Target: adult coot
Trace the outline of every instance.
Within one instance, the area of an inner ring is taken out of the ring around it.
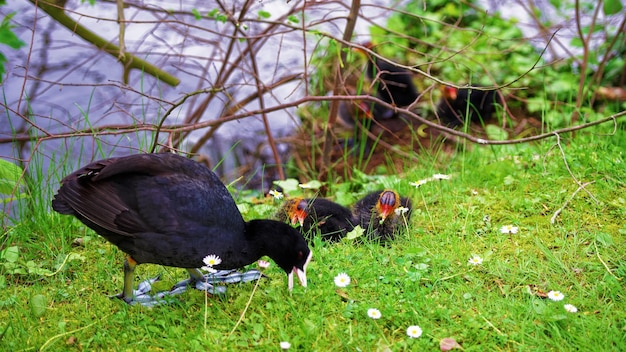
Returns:
[[[148,263],[184,268],[192,275],[189,282],[194,283],[207,280],[197,268],[204,266],[203,259],[209,255],[218,256],[222,261],[214,269],[231,269],[243,267],[267,255],[288,274],[288,288],[292,290],[294,273],[302,285],[306,286],[306,267],[312,254],[301,234],[287,224],[271,220],[260,220],[244,221],[231,195],[215,174],[203,165],[184,157],[169,153],[135,155],[96,161],[65,177],[52,203],[53,209],[62,214],[73,215],[82,222],[128,255],[124,265],[124,289],[117,297],[129,303],[135,303],[133,296],[134,267],[139,264]]]

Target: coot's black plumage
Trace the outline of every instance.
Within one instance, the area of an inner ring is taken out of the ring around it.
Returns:
[[[358,224],[365,230],[369,238],[383,242],[394,238],[396,233],[405,225],[405,221],[411,216],[412,204],[408,198],[399,196],[398,192],[391,190],[370,192],[355,204],[353,212]],[[396,212],[400,207],[406,208],[406,212]]]
[[[133,272],[136,264],[151,263],[188,269],[193,281],[204,280],[202,274],[196,269],[204,265],[203,258],[211,254],[219,256],[222,261],[215,269],[229,269],[240,268],[266,255],[273,259],[289,276],[289,289],[293,284],[293,273],[297,275],[302,285],[306,287],[306,269],[311,253],[300,233],[288,225],[277,221],[263,220],[244,221],[232,197],[216,175],[203,165],[184,157],[170,153],[158,154],[146,154],[101,160],[90,164],[65,177],[59,190],[52,203],[53,209],[62,214],[72,215],[116,246],[128,255],[124,268],[124,288],[118,297],[129,303],[133,302]]]
[[[279,219],[283,221],[290,221],[293,225],[300,224],[300,228],[302,233],[308,241],[312,241],[314,235],[319,231],[322,240],[333,242],[345,237],[346,233],[354,229],[352,212],[347,208],[329,200],[321,198],[313,198],[309,199],[297,198],[293,198],[287,200],[281,209],[279,215]]]
[[[497,92],[493,90],[489,91],[466,88],[443,87],[443,95],[437,107],[437,114],[441,122],[448,127],[455,127],[463,124],[467,121],[478,122],[484,122],[491,118],[497,107],[501,102],[500,97]]]

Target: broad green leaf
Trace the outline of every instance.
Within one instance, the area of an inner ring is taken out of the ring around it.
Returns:
[[[618,13],[622,11],[623,7],[623,6],[620,0],[605,0],[603,3],[603,11],[605,15],[613,15]]]
[[[193,14],[195,19],[198,20],[200,20],[202,17],[201,13],[196,9],[195,8],[191,10],[192,14]]]
[[[44,295],[38,294],[40,295],[35,295],[31,297],[30,302],[31,310],[34,316],[39,317],[43,316],[45,314],[46,310],[47,303],[47,299]]]
[[[8,13],[5,17],[0,24],[0,43],[8,46],[14,49],[17,49],[25,45],[26,43],[19,39],[11,29],[14,27],[10,22],[15,13]]]
[[[364,229],[359,226],[361,225],[357,225],[354,229],[346,234],[346,239],[351,240],[355,239],[364,235]]]
[[[8,247],[0,252],[0,259],[7,261],[5,262],[16,263],[19,257],[19,247],[15,246],[10,246],[12,247]]]
[[[494,140],[504,140],[508,139],[508,132],[498,126],[491,124],[485,126],[485,130],[489,139]]]
[[[271,17],[271,15],[268,11],[260,10],[258,13],[259,17],[262,18],[266,19]]]
[[[24,186],[25,184],[24,180],[21,178],[22,174],[22,169],[18,166],[11,162],[0,158],[0,195],[13,195],[16,189],[16,186]]]
[[[284,193],[289,193],[294,191],[299,190],[299,181],[295,179],[291,178],[290,179],[282,180],[278,180],[274,181],[274,184],[282,189]]]
[[[599,242],[601,244],[605,246],[611,246],[614,242],[614,241],[611,235],[607,233],[602,233],[602,232],[597,234],[595,240]]]

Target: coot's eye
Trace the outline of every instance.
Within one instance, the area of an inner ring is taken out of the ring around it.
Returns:
[[[300,260],[304,258],[304,255],[302,251],[299,251],[298,254],[298,260]]]

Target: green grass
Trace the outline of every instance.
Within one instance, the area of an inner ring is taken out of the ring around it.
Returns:
[[[583,133],[563,143],[567,166],[553,140],[532,146],[478,148],[436,161],[424,156],[425,163],[406,170],[406,174],[378,178],[379,187],[392,185],[412,199],[415,208],[407,231],[389,246],[350,242],[317,245],[308,271],[309,288],[296,287],[292,293],[287,292],[285,274],[274,264],[267,270],[268,280],[230,286],[226,297],[207,297],[195,289],[178,297],[175,303],[154,308],[131,306],[107,297],[122,290],[122,253],[73,219],[44,211],[10,229],[1,242],[19,247],[19,259],[10,266],[6,258],[0,260],[2,294],[0,316],[0,350],[193,350],[245,350],[278,351],[280,341],[289,341],[294,351],[369,350],[438,350],[441,338],[452,337],[467,351],[591,351],[617,351],[626,349],[626,305],[624,301],[624,278],[626,274],[626,202],[625,133],[621,129],[614,137]],[[185,270],[142,264],[136,272],[140,279],[163,273],[163,281],[155,289],[165,289],[185,276]],[[428,183],[416,189],[407,183],[430,177],[434,173],[452,174],[453,179]],[[335,288],[333,278],[342,271],[348,273],[353,281],[347,288]],[[408,325],[419,325],[424,332],[421,338],[411,339],[405,334]],[[551,290],[561,291],[566,299],[557,303],[541,296]],[[519,233],[512,236],[499,233],[501,225],[518,225]],[[376,183],[349,186],[337,185],[336,189],[376,189]],[[578,187],[568,169],[582,183],[594,181],[568,201]],[[383,315],[378,321],[368,318],[367,308],[378,308]],[[470,266],[467,260],[474,254],[484,258],[482,265]],[[567,302],[578,307],[578,313],[567,313],[562,306]],[[88,236],[84,246],[72,247],[73,239]],[[32,273],[11,275],[16,266]],[[553,226],[549,219],[565,205]],[[280,205],[269,200],[261,209]],[[253,205],[245,217],[256,217]]]

